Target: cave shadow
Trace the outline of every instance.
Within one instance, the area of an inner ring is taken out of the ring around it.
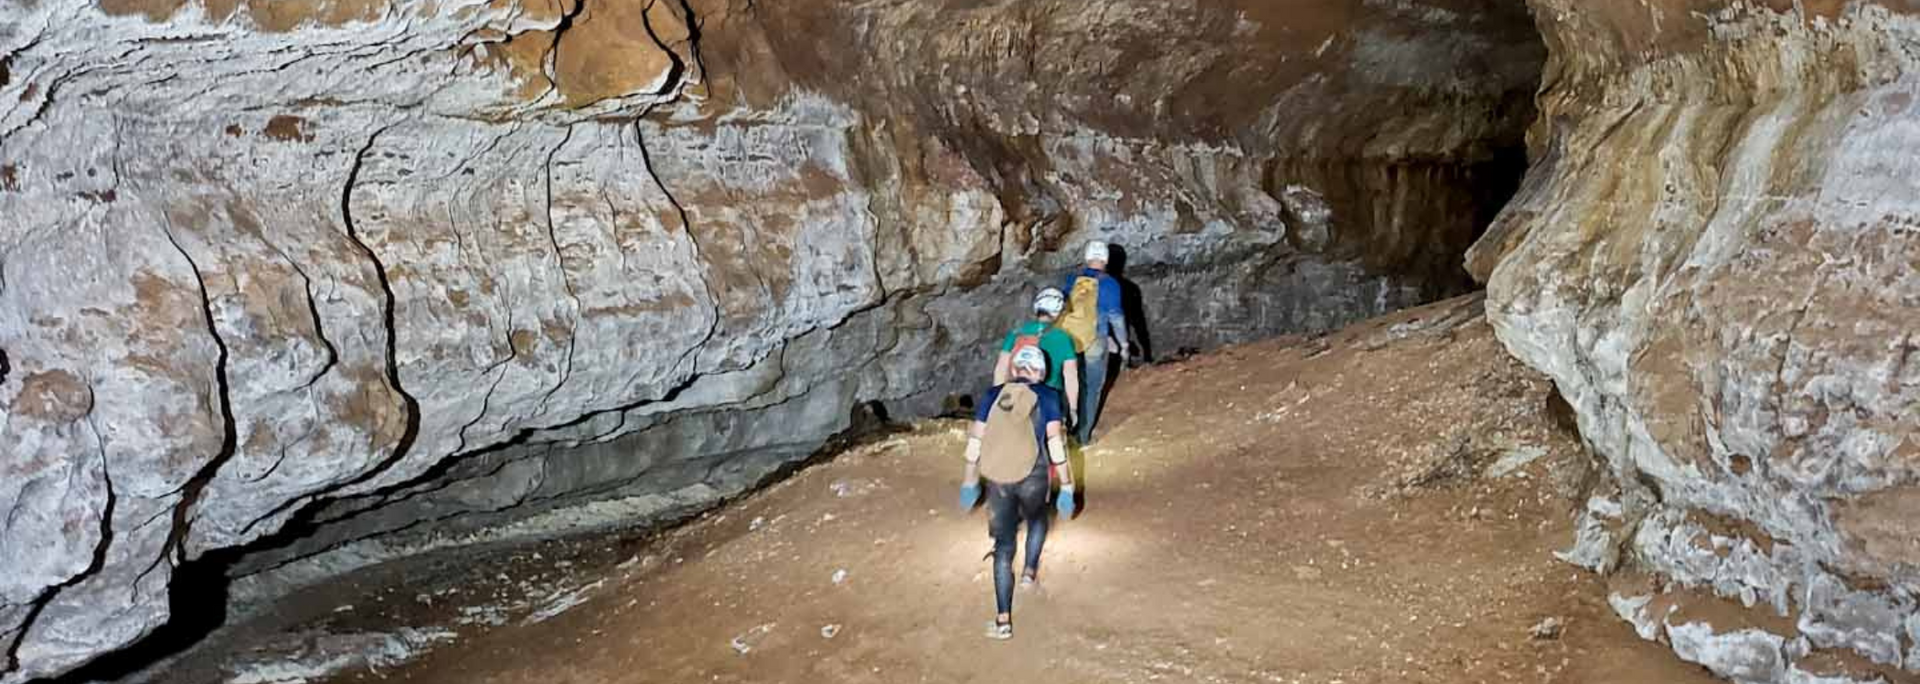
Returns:
[[[1141,287],[1126,276],[1128,257],[1127,251],[1122,245],[1109,245],[1109,258],[1107,273],[1121,286],[1123,312],[1130,338],[1137,351],[1133,365],[1154,364],[1153,347]],[[1114,379],[1110,372],[1109,383]]]
[[[974,395],[966,391],[947,395],[943,400],[941,410],[933,418],[965,419],[971,421],[975,413],[976,406]]]
[[[226,570],[235,563],[244,551],[244,546],[211,552],[182,564],[175,569],[168,587],[169,618],[145,637],[124,648],[107,652],[87,664],[60,676],[33,680],[28,684],[80,684],[94,682],[128,681],[150,668],[163,665],[171,658],[187,651],[228,623],[228,601],[231,581]]]

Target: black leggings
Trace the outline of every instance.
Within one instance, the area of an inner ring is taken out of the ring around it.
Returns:
[[[1029,572],[1037,570],[1049,523],[1049,511],[1047,505],[1051,487],[1046,468],[1041,467],[1020,482],[1012,484],[987,483],[987,506],[990,514],[989,532],[994,541],[994,576],[998,614],[1010,614],[1014,581],[1012,563],[1020,522],[1025,520],[1028,530],[1024,565]]]

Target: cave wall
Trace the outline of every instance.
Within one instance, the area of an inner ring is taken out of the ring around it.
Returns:
[[[590,0],[28,0],[0,6],[0,542],[0,683],[59,674],[140,639],[165,623],[175,569],[249,573],[315,558],[371,534],[486,529],[573,500],[666,494],[681,509],[738,492],[850,424],[856,402],[882,401],[897,415],[925,415],[985,378],[991,340],[1096,236],[1124,246],[1157,347],[1208,346],[1284,331],[1323,328],[1467,288],[1456,258],[1490,208],[1482,186],[1510,177],[1543,51],[1518,0],[1315,0],[1278,7],[1252,0],[1183,4],[1070,0],[837,3],[808,0],[599,2]]]
[[[1734,2],[1697,0],[1622,4],[1534,0],[1550,56],[1530,141],[1534,165],[1514,201],[1471,252],[1468,264],[1488,280],[1489,314],[1508,349],[1555,380],[1614,481],[1583,510],[1580,536],[1567,559],[1615,575],[1614,607],[1646,637],[1667,641],[1681,656],[1741,682],[1914,681],[1920,667],[1920,367],[1913,354],[1920,315],[1920,109],[1920,7],[1908,2]]]

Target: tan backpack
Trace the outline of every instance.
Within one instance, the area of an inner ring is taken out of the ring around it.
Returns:
[[[1031,473],[1040,451],[1036,442],[1037,395],[1027,384],[1015,382],[1004,385],[989,412],[982,443],[980,466],[981,475],[991,481],[1003,484],[1018,483]]]

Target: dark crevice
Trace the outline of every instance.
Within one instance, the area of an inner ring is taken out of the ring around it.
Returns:
[[[173,526],[164,552],[174,555],[176,561],[187,561],[186,544],[192,521],[191,511],[218,471],[235,454],[237,444],[236,421],[233,415],[229,393],[228,370],[230,352],[220,332],[204,273],[189,252],[179,243],[170,218],[163,216],[161,226],[168,240],[188,264],[193,273],[201,300],[202,313],[209,335],[217,349],[215,375],[219,412],[222,423],[222,440],[218,452],[192,475],[180,491],[180,502],[176,505]]]
[[[545,229],[554,258],[555,267],[568,298],[573,306],[569,328],[566,354],[559,378],[543,395],[537,405],[542,413],[546,410],[547,403],[572,377],[577,346],[580,320],[585,310],[567,271],[562,247],[558,240],[554,217],[553,169],[555,156],[573,137],[575,129],[569,124],[561,141],[548,151],[543,166]]]
[[[47,84],[33,113],[28,119],[9,129],[0,132],[0,142],[4,142],[7,138],[40,122],[47,112],[51,110],[61,88],[73,79],[87,74],[100,68],[94,67],[74,70],[52,78]]]
[[[456,454],[463,454],[467,452],[468,446],[467,431],[485,418],[491,406],[491,400],[506,373],[504,370],[495,375],[487,390],[483,395],[480,410],[469,420],[462,425],[456,433],[457,439]],[[508,359],[512,358],[517,352],[509,354]]]
[[[708,328],[698,343],[689,346],[674,364],[675,369],[686,368],[687,375],[658,397],[604,410],[589,412],[563,423],[541,427],[540,430],[563,430],[592,420],[610,411],[621,413],[623,425],[626,414],[648,406],[676,401],[681,394],[695,385],[704,376],[697,367],[696,353],[708,346],[718,333],[723,314],[709,270],[701,269],[701,280],[714,306]],[[525,445],[538,430],[530,428],[521,430],[508,440],[471,452],[465,450],[465,426],[460,432],[461,450],[431,466],[424,472],[406,481],[389,485],[357,496],[366,499],[378,499],[398,494],[423,483],[439,481],[464,460],[472,456]],[[644,170],[676,212],[696,263],[704,262],[701,245],[688,213],[656,171],[642,133],[640,121],[636,119],[632,125]],[[276,533],[244,548],[247,553],[287,547],[315,531],[321,506],[317,504],[304,509]],[[353,230],[350,213],[344,196],[342,210],[349,228],[349,234],[367,253],[379,271],[381,282],[388,295],[388,330],[393,332],[392,309],[394,298],[383,267]],[[353,539],[288,558],[253,572],[262,572],[350,544]],[[347,185],[349,194],[358,174],[361,162],[377,136],[377,132],[357,156]],[[417,411],[411,397],[403,393],[409,403],[410,415],[407,444],[417,430]],[[389,338],[389,364],[394,364],[393,341]],[[397,369],[390,369],[398,391]],[[327,521],[335,522],[353,517],[349,515]],[[236,560],[243,551],[233,549]],[[551,156],[547,167],[550,174]],[[550,175],[548,189],[551,193]]]
[[[98,571],[103,567],[112,536],[111,522],[115,496],[109,478],[106,482],[107,500],[100,521],[100,540],[96,545],[92,559],[88,567],[59,583],[44,589],[27,603],[28,608],[19,625],[19,630],[8,644],[0,660],[0,675],[16,672],[19,667],[18,653],[39,616],[61,591],[77,584]],[[86,423],[93,431],[96,444],[100,450],[104,478],[107,459],[103,441],[89,416]],[[22,510],[17,507],[8,514],[7,527],[12,527],[15,515]],[[92,384],[87,385],[90,406],[92,403]]]
[[[372,468],[336,486],[336,490],[345,489],[374,478],[401,460],[409,451],[419,432],[419,410],[417,400],[401,386],[398,366],[395,312],[397,301],[386,268],[377,255],[361,237],[353,220],[350,207],[351,193],[356,184],[365,159],[380,135],[399,124],[391,124],[372,132],[364,146],[356,151],[341,193],[340,210],[345,234],[368,260],[384,295],[383,319],[385,335],[386,373],[390,387],[402,401],[406,422],[391,452]],[[317,508],[325,500],[310,498],[294,498],[271,510],[260,519],[270,519],[297,507]],[[229,549],[236,558],[251,545]]]
[[[1470,167],[1468,178],[1472,181],[1473,201],[1472,231],[1467,246],[1479,240],[1513,198],[1517,196],[1526,180],[1529,166],[1527,148],[1522,144],[1495,149],[1490,158]]]
[[[389,130],[390,126],[376,131],[368,137],[366,144],[356,152],[341,192],[340,209],[343,227],[348,237],[360,250],[372,266],[385,298],[382,316],[385,332],[386,371],[391,388],[402,401],[406,416],[406,423],[402,433],[389,454],[374,467],[337,487],[344,490],[378,477],[406,456],[417,438],[420,426],[419,403],[403,386],[398,362],[396,310],[398,301],[386,266],[360,234],[351,210],[351,198],[368,154],[381,134]]]
[[[236,475],[232,481],[248,484],[254,484],[268,480],[286,461],[289,454],[287,446],[283,445],[276,449],[276,453],[272,463],[256,475],[244,477]],[[266,517],[252,521],[241,529],[242,534],[252,531],[258,524],[266,521]],[[312,437],[313,431],[309,430],[300,435],[289,443],[298,444]]]
[[[41,30],[35,37],[24,44],[0,57],[0,87],[4,87],[10,83],[12,79],[13,62],[16,57],[32,50],[38,46],[45,37],[49,26],[43,26]],[[29,120],[20,126],[4,131],[0,131],[0,142],[4,142],[8,136],[37,120],[46,109],[46,104],[51,102],[53,93],[50,88],[46,95],[46,99]],[[29,84],[27,88],[30,93],[33,85]]]
[[[640,122],[636,120],[632,125],[635,136],[635,142],[641,157],[643,169],[673,208],[680,221],[680,227],[687,239],[692,252],[693,262],[698,266],[706,262],[703,248],[686,209],[667,186],[653,163]],[[717,334],[724,316],[724,309],[720,301],[721,292],[714,282],[710,268],[702,268],[700,273],[702,284],[713,307],[712,317],[708,328],[699,343],[690,346],[676,363],[676,369],[709,343]],[[697,377],[699,370],[696,358],[689,373]]]
[[[90,414],[84,421],[92,434],[101,459],[101,474],[105,490],[105,498],[99,523],[99,538],[88,567],[60,583],[45,589],[31,604],[20,625],[20,629],[6,649],[4,659],[0,661],[0,675],[12,673],[19,669],[18,652],[39,616],[58,596],[61,591],[76,585],[97,573],[104,567],[113,538],[113,517],[117,504],[117,495],[113,486],[105,442]],[[91,405],[93,388],[90,382],[87,386]]]
[[[667,95],[675,92],[679,86],[686,68],[685,62],[660,36],[657,30],[653,27],[650,16],[652,7],[659,2],[666,2],[670,0],[652,0],[641,12],[642,25],[651,40],[659,47],[669,60],[669,70],[660,87],[655,91],[654,95]],[[688,31],[696,31],[689,21]]]
[[[691,78],[704,82],[707,77],[706,64],[700,50],[703,29],[701,20],[696,14],[688,0],[673,0],[677,2],[682,11],[683,22],[688,32],[687,42],[694,64],[695,72]]]
[[[290,267],[301,277],[304,298],[313,328],[314,337],[326,352],[326,358],[321,367],[299,386],[299,390],[310,389],[336,367],[339,357],[338,349],[326,336],[322,316],[317,305],[312,279],[304,268],[276,245],[268,244],[285,259]]]
[[[557,65],[561,41],[568,30],[572,27],[575,20],[586,8],[587,0],[575,0],[574,7],[560,17],[552,30],[551,42],[541,63],[548,81],[548,89],[542,94],[541,99],[551,95],[560,88]]]
[[[173,535],[166,548],[179,563],[172,576],[169,593],[170,613],[169,622],[129,647],[109,653],[49,683],[72,684],[126,678],[193,646],[226,622],[230,579],[227,573],[245,554],[280,543],[290,536],[302,533],[324,500],[295,500],[268,513],[269,518],[295,506],[303,506],[279,532],[250,544],[209,550],[189,560],[183,550],[189,506],[223,459],[217,459],[200,472],[183,492],[183,503],[176,508]],[[377,477],[406,455],[419,432],[418,402],[399,385],[395,316],[396,299],[385,267],[358,232],[350,210],[351,195],[370,149],[390,126],[374,132],[356,153],[342,190],[340,205],[345,232],[371,262],[386,298],[384,310],[388,380],[405,405],[407,420],[405,429],[393,449],[379,464],[339,487],[343,489]],[[225,409],[225,346],[221,343],[220,372],[221,394],[227,425],[223,454],[232,454],[234,437],[232,416]],[[213,323],[210,301],[207,312],[210,329]],[[205,282],[200,283],[204,300]],[[169,228],[167,237],[175,239]]]
[[[236,434],[229,396],[227,365],[230,353],[219,333],[212,302],[200,266],[178,240],[170,220],[163,215],[161,227],[167,239],[192,269],[201,298],[206,327],[218,350],[215,372],[223,428],[222,443],[216,456],[200,467],[180,490],[180,501],[173,506],[171,527],[161,555],[139,575],[143,578],[168,561],[176,564],[169,587],[169,620],[145,637],[123,649],[110,652],[52,681],[77,683],[121,678],[167,655],[183,650],[213,631],[225,618],[225,597],[224,553],[208,553],[190,560],[186,549],[192,521],[192,510],[217,473],[236,451]]]

